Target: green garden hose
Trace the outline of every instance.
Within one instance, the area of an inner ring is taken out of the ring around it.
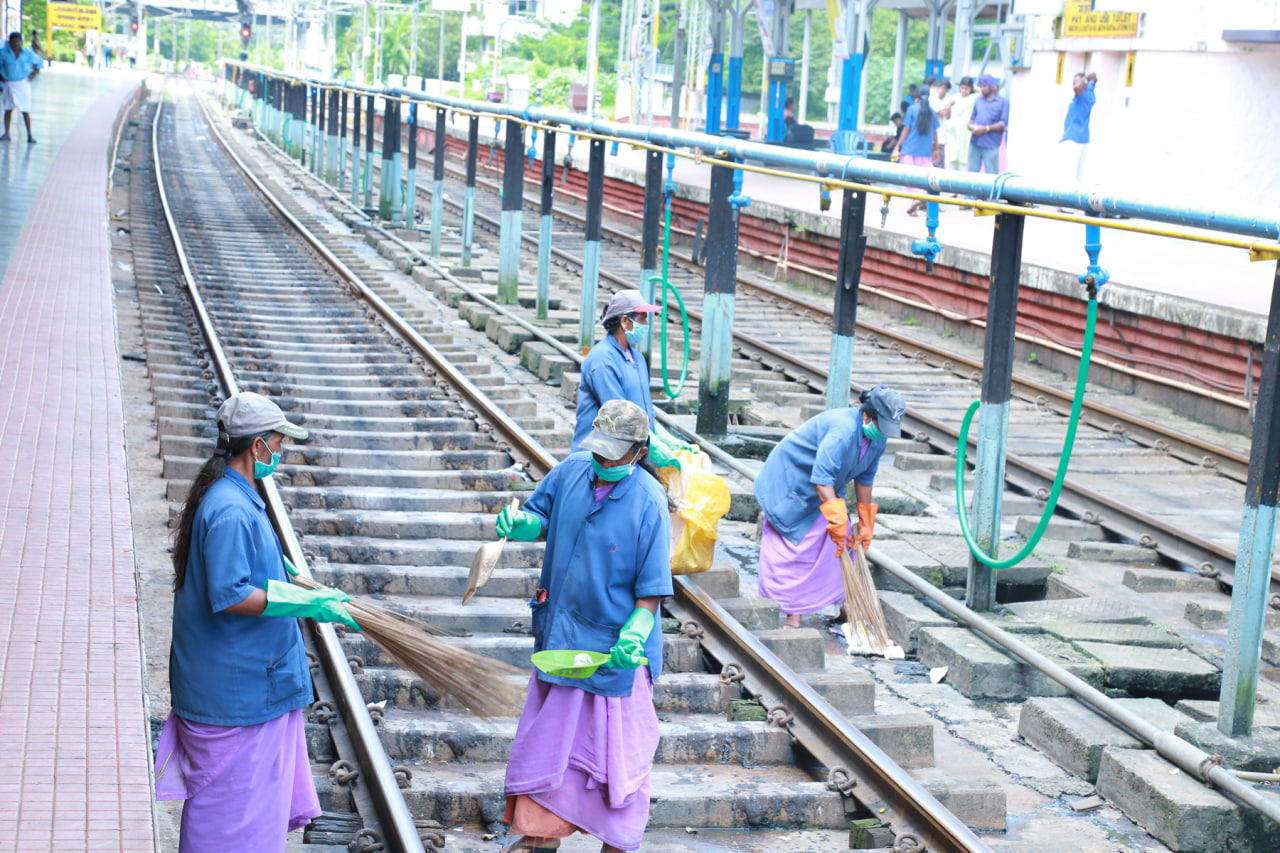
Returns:
[[[981,562],[994,569],[1010,568],[1025,559],[1034,549],[1043,535],[1056,508],[1067,471],[1082,408],[1093,345],[1097,311],[1097,293],[1091,290],[1087,312],[1086,328],[1077,375],[1076,388],[1063,448],[1054,482],[1038,525],[1020,551],[1012,557],[997,559],[983,552],[970,530],[966,505],[964,483],[969,430],[973,419],[981,405],[980,401],[973,402],[966,412],[960,430],[956,464],[956,498],[961,530],[971,553]]]
[[[669,399],[676,400],[686,385],[690,360],[689,325],[688,315],[680,292],[669,280],[669,258],[672,212],[671,195],[668,194],[665,210],[662,258],[662,276],[652,276],[650,281],[656,283],[661,280],[661,295],[658,301],[660,307],[659,320],[660,325],[661,373],[664,390]],[[673,391],[671,386],[668,363],[667,330],[668,290],[674,295],[680,310],[682,326],[683,354],[678,387]]]

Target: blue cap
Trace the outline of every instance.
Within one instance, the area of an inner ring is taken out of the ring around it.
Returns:
[[[865,408],[869,409],[875,414],[878,428],[886,437],[895,438],[901,436],[901,420],[905,413],[905,403],[901,394],[894,389],[881,385],[877,385],[862,394],[861,398]]]

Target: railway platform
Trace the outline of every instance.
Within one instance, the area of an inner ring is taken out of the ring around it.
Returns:
[[[113,301],[107,186],[113,142],[122,111],[140,84],[135,75],[92,75],[59,64],[38,77],[32,121],[38,144],[28,145],[21,133],[0,149],[0,271],[0,385],[5,403],[0,415],[0,439],[13,453],[0,504],[0,620],[6,634],[0,649],[0,739],[11,757],[10,770],[0,782],[0,849],[154,851],[149,758],[121,394]]]

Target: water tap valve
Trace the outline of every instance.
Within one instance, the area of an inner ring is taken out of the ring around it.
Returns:
[[[926,269],[928,273],[933,274],[935,260],[942,248],[936,236],[936,232],[939,222],[939,206],[937,202],[929,201],[926,206],[926,224],[929,233],[928,237],[922,240],[913,240],[911,246],[912,253],[923,257],[926,263]]]

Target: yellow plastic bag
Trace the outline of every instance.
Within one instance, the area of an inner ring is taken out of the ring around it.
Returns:
[[[672,501],[676,504],[677,509],[671,516],[671,570],[673,574],[691,574],[708,570],[713,562],[718,522],[731,506],[728,486],[724,479],[711,472],[709,459],[705,455],[680,448],[675,454],[681,465],[680,469],[664,468],[659,471]]]

